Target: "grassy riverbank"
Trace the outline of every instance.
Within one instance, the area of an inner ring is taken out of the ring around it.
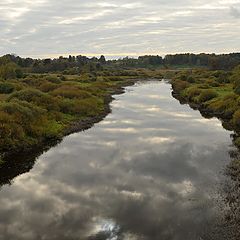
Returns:
[[[221,119],[225,128],[230,130],[234,130],[235,133],[234,142],[240,148],[240,94],[239,82],[240,72],[240,67],[236,67],[233,71],[213,71],[200,69],[184,71],[177,72],[174,77],[172,83],[174,96],[182,102],[187,103],[192,107],[200,110],[203,115],[207,117],[217,117]]]
[[[231,71],[223,71],[195,70],[176,72],[172,80],[173,96],[178,99],[182,103],[188,103],[192,108],[200,110],[203,116],[208,117],[217,117],[222,120],[223,126],[225,128],[234,131],[233,138],[233,143],[238,149],[229,151],[229,153],[232,160],[227,166],[225,172],[230,178],[224,191],[224,200],[227,207],[224,212],[225,217],[220,224],[220,227],[230,234],[229,239],[239,239],[240,235],[239,227],[240,219],[240,201],[239,197],[240,193],[240,155],[239,151],[240,147],[240,66]]]
[[[61,73],[57,74],[38,74],[28,73],[21,77],[10,77],[6,79],[0,79],[0,152],[1,156],[10,154],[21,151],[28,151],[32,148],[47,144],[52,141],[56,141],[69,134],[78,131],[88,128],[106,116],[110,111],[109,103],[111,102],[113,94],[124,92],[122,87],[133,84],[137,79],[157,77],[162,78],[160,71],[155,71],[140,69],[133,70],[123,70],[99,71],[94,75],[87,73],[71,75],[69,74],[65,75]]]
[[[87,120],[88,124],[97,121],[98,117],[103,117],[108,111],[107,105],[109,104],[111,94],[117,92],[123,85],[132,83],[124,77],[113,78],[111,77],[101,77],[92,81],[90,79],[87,81],[78,76],[50,75],[35,75],[28,75],[24,78],[5,81],[0,81],[0,122],[1,126],[0,139],[0,149],[1,153],[12,152],[21,150],[25,150],[31,147],[53,139],[60,139],[65,135],[76,130],[80,130],[81,127],[75,127],[77,122],[82,122]]]

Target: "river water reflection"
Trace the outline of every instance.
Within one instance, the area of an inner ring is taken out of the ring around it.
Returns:
[[[115,96],[116,100],[112,102],[112,112],[102,121],[89,130],[71,135],[65,138],[63,142],[40,156],[32,170],[15,178],[11,185],[2,186],[0,194],[0,239],[24,239],[71,240],[76,239],[97,240],[136,240],[140,239],[153,240],[188,240],[203,239],[204,234],[210,231],[211,227],[215,222],[219,212],[215,204],[216,190],[223,178],[221,172],[224,167],[229,161],[228,149],[231,141],[229,132],[223,129],[220,122],[216,119],[204,119],[198,111],[194,111],[185,105],[181,105],[171,95],[171,88],[169,84],[162,82],[141,82],[126,88],[125,94]]]

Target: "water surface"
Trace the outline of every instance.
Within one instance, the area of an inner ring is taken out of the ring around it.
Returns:
[[[216,119],[204,119],[198,111],[194,111],[185,105],[181,105],[171,95],[171,86],[163,82],[151,81],[153,82],[141,82],[126,88],[125,94],[115,96],[116,100],[112,102],[112,112],[102,121],[89,130],[71,135],[65,138],[62,143],[40,156],[32,170],[15,178],[10,185],[2,186],[0,194],[0,239],[37,239],[66,240],[81,239],[116,240],[120,239],[129,240],[158,240],[187,240],[204,239],[206,232],[210,232],[220,213],[216,205],[217,189],[222,180],[223,176],[221,172],[229,161],[228,149],[231,143],[229,132],[223,129],[220,122]]]

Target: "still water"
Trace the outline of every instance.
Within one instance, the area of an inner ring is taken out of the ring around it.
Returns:
[[[21,240],[43,239],[52,240],[73,240],[78,239],[97,240],[193,240],[205,239],[205,235],[211,231],[221,213],[216,203],[218,189],[224,178],[222,172],[229,160],[228,152],[231,144],[230,133],[222,128],[220,121],[216,119],[204,119],[199,112],[191,109],[186,105],[182,105],[171,96],[171,86],[165,82],[153,81],[145,81],[126,88],[126,93],[116,96],[111,105],[113,111],[104,120],[88,130],[68,136],[57,146],[49,150],[38,158],[35,165],[30,171],[15,178],[10,185],[2,185],[0,193],[0,239]]]

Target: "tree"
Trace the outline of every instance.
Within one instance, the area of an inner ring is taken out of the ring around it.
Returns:
[[[102,54],[100,58],[99,57],[99,62],[102,64],[106,64],[106,60],[104,56]]]
[[[0,68],[0,77],[4,79],[4,80],[12,78],[16,78],[16,71],[18,68],[16,64],[12,63],[6,63],[8,64],[1,65]]]

